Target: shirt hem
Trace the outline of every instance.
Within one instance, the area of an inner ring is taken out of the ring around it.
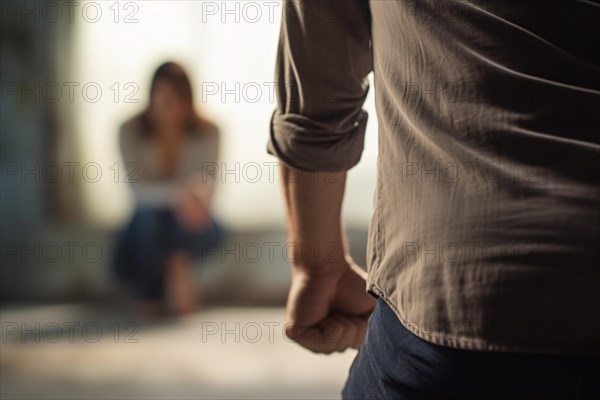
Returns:
[[[418,324],[411,323],[389,297],[386,293],[375,284],[370,281],[367,290],[372,294],[383,299],[388,306],[392,309],[404,327],[419,338],[432,344],[451,348],[459,350],[476,351],[482,351],[508,353],[518,353],[539,354],[559,356],[571,356],[596,358],[600,356],[592,351],[588,354],[583,354],[579,352],[559,352],[555,349],[550,349],[542,346],[533,348],[529,347],[505,345],[496,343],[492,343],[483,339],[474,337],[458,336],[452,333],[439,330],[427,330],[426,332],[420,329]]]

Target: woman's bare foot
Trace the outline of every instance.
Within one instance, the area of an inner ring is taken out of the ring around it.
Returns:
[[[199,310],[199,291],[194,279],[192,261],[190,257],[182,253],[177,253],[168,260],[166,274],[166,306],[168,311],[173,314],[180,315],[190,313]]]

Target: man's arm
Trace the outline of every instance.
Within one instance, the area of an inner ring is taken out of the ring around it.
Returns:
[[[288,236],[293,246],[288,247],[294,251],[290,256],[292,263],[292,283],[288,299],[286,313],[286,334],[303,346],[313,351],[326,353],[359,347],[365,335],[368,317],[374,306],[374,300],[365,292],[365,273],[353,263],[347,252],[341,222],[341,207],[345,184],[346,173],[325,174],[296,171],[291,175],[289,167],[281,167],[282,179],[288,211]]]
[[[346,173],[315,173],[299,171],[282,165],[281,170],[281,175],[286,202],[288,219],[288,237],[291,242],[303,247],[295,254],[290,256],[295,266],[309,271],[326,273],[328,269],[335,269],[339,266],[331,261],[340,259],[344,254],[343,248],[344,244],[341,223],[341,208],[345,185]]]
[[[286,335],[312,351],[326,353],[359,347],[366,331],[367,319],[374,306],[374,299],[367,294],[364,272],[353,263],[347,252],[341,221],[341,208],[347,171],[359,161],[363,146],[367,116],[362,107],[368,88],[367,76],[372,68],[370,41],[370,14],[367,0],[320,1],[310,0],[293,1],[285,0],[276,70],[278,107],[273,116],[268,150],[283,162],[282,177],[288,213],[288,228],[292,265],[292,281],[286,309]]]

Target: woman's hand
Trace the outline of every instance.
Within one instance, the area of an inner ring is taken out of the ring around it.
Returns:
[[[179,194],[175,204],[175,213],[181,225],[187,229],[193,231],[201,231],[207,228],[211,219],[208,206],[203,199],[192,190],[190,188],[184,187]]]

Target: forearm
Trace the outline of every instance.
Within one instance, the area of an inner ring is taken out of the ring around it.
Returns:
[[[185,182],[184,186],[189,190],[202,205],[206,207],[210,207],[214,195],[215,183],[213,177],[205,178],[194,177]]]
[[[340,268],[346,260],[345,241],[341,221],[341,211],[346,179],[346,172],[338,173],[314,173],[294,170],[284,165],[280,168],[287,208],[288,224],[288,238],[291,244],[289,257],[294,268],[304,269],[313,272],[324,272]]]

